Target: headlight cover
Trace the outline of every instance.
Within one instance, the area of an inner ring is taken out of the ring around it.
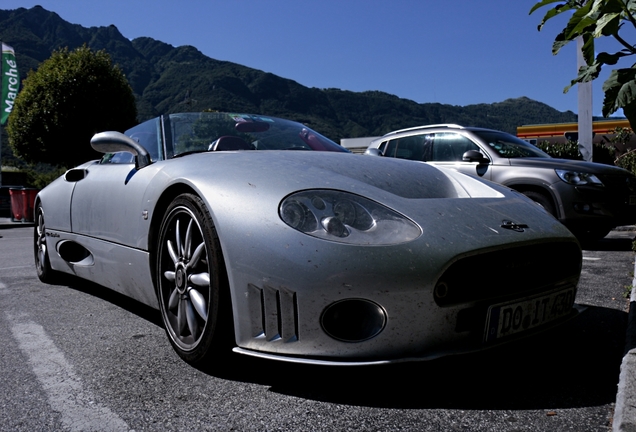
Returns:
[[[333,190],[308,190],[291,194],[282,201],[279,207],[279,215],[286,224],[295,229],[311,236],[342,243],[362,245],[390,245],[403,243],[413,240],[422,234],[419,226],[404,216],[378,203],[354,194]]]
[[[569,184],[577,186],[581,185],[585,185],[604,186],[600,179],[596,175],[589,173],[580,172],[565,170],[555,169],[556,173],[560,179]]]

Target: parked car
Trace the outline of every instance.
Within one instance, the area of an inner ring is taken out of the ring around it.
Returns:
[[[582,240],[595,240],[605,237],[612,228],[636,223],[636,176],[625,169],[598,163],[553,158],[535,146],[512,135],[501,131],[450,124],[440,124],[399,130],[387,134],[373,141],[364,154],[392,157],[428,163],[436,166],[449,168],[476,177],[496,182],[518,191],[533,200],[558,219]]]
[[[161,116],[122,133],[105,131],[94,136],[90,144],[105,156],[72,169],[37,194],[34,249],[37,274],[43,282],[53,282],[63,273],[93,281],[160,310],[167,336],[175,351],[187,362],[198,363],[223,355],[227,343],[237,353],[292,362],[358,365],[431,358],[447,354],[484,349],[553,327],[577,314],[574,304],[582,257],[579,243],[565,227],[525,197],[494,183],[487,183],[447,169],[405,161],[356,156],[302,124],[269,116],[220,113],[186,113]]]

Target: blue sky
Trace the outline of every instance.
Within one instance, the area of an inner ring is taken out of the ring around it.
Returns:
[[[175,46],[192,45],[208,56],[272,73],[309,87],[332,88],[354,91],[379,90],[421,103],[439,103],[462,106],[481,103],[492,103],[523,96],[545,103],[561,111],[578,111],[576,87],[564,95],[563,90],[576,75],[576,55],[574,43],[555,56],[551,52],[552,41],[565,24],[565,17],[552,19],[541,32],[536,29],[547,8],[528,15],[535,0],[389,0],[179,0],[114,0],[104,1],[82,0],[1,0],[0,8],[6,10],[40,5],[68,22],[86,27],[115,25],[124,36],[130,39],[147,36]],[[600,116],[603,100],[602,83],[608,75],[606,71],[593,85],[593,113]],[[609,42],[603,49],[614,52],[618,46]]]

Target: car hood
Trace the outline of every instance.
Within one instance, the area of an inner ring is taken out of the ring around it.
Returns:
[[[584,161],[553,158],[510,158],[510,166],[531,167],[557,169],[573,170],[580,172],[585,172],[598,174],[617,175],[629,175],[629,171],[622,168],[604,164]]]
[[[263,187],[284,194],[294,191],[313,188],[341,189],[360,194],[373,196],[383,192],[403,198],[414,199],[484,196],[492,197],[499,194],[499,186],[488,184],[456,172],[444,170],[427,164],[414,164],[406,160],[383,158],[369,158],[353,154],[326,152],[292,151],[243,151],[239,152],[215,152],[195,154],[159,163],[165,165],[161,170],[173,178],[206,179],[216,184],[226,183],[230,178],[233,183],[249,184],[253,187]]]

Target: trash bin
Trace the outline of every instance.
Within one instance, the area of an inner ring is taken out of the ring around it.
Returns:
[[[10,195],[11,207],[11,217],[12,221],[22,221],[24,217],[24,208],[22,194],[22,188],[11,188],[9,191]]]
[[[38,190],[33,188],[11,188],[9,191],[10,195],[11,209],[11,219],[15,222],[33,222],[34,204]]]
[[[36,196],[39,190],[34,188],[25,188],[23,191],[23,196],[25,209],[25,213],[24,222],[34,222],[34,205]]]

